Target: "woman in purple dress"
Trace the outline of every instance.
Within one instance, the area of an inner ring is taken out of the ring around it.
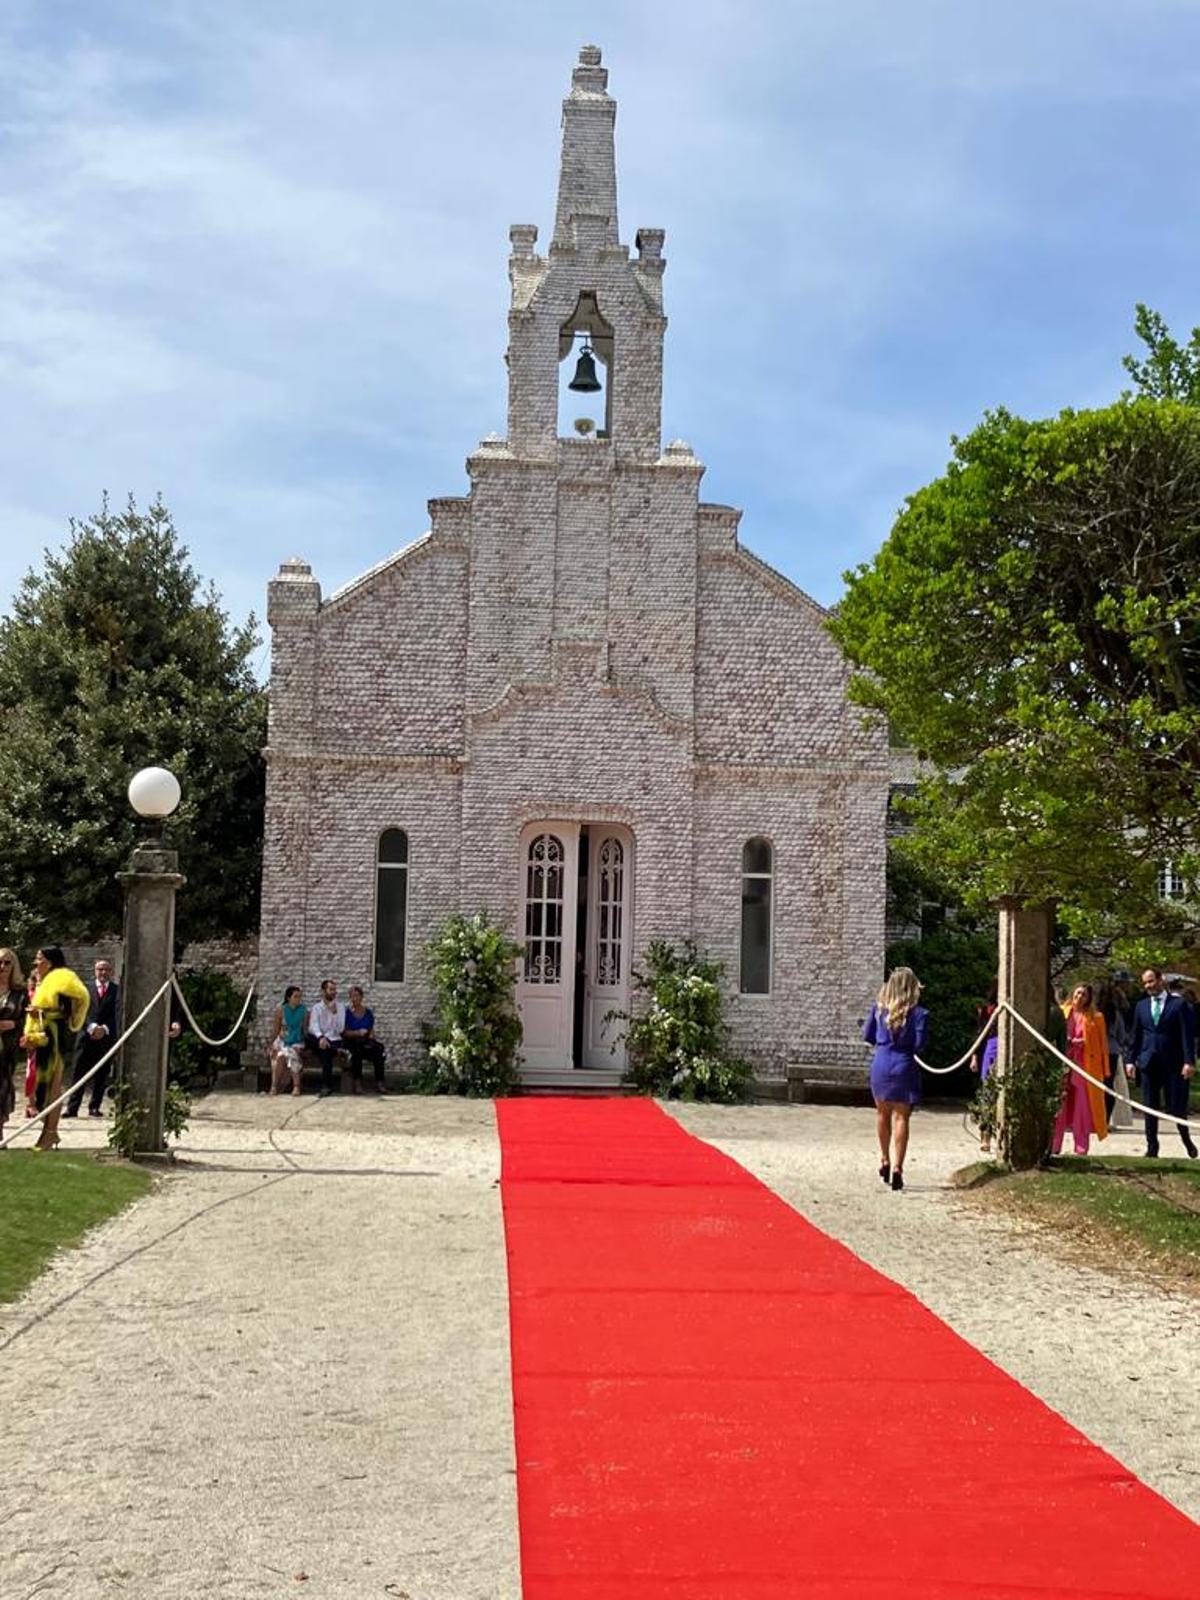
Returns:
[[[903,1168],[908,1142],[910,1113],[920,1098],[920,1070],[914,1057],[925,1048],[929,1013],[919,1005],[920,984],[912,970],[904,966],[894,970],[885,983],[864,1026],[863,1039],[876,1047],[870,1071],[870,1086],[877,1110],[877,1132],[882,1159],[878,1176],[896,1190],[903,1190]]]

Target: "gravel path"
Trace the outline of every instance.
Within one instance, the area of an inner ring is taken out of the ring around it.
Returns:
[[[1194,1296],[1170,1293],[1131,1274],[1112,1274],[1057,1259],[1046,1249],[1043,1226],[979,1210],[965,1195],[945,1187],[951,1172],[977,1158],[977,1141],[963,1129],[961,1113],[933,1109],[915,1116],[903,1194],[893,1194],[878,1181],[873,1112],[868,1109],[808,1105],[793,1107],[670,1107],[683,1126],[728,1153],[819,1227],[913,1293],[947,1323],[1191,1517],[1200,1521],[1200,1306]],[[1143,1146],[1139,1129],[1111,1135],[1102,1153],[1134,1154]]]
[[[220,1093],[200,1104],[174,1175],[55,1264],[20,1304],[0,1309],[0,1590],[7,1600],[164,1600],[200,1594],[234,1600],[303,1595],[312,1600],[517,1600],[519,1589],[504,1251],[494,1116],[490,1104],[421,1099],[276,1100]],[[811,1107],[672,1108],[682,1124],[730,1153],[817,1224],[913,1291],[937,1313],[1193,1517],[1200,1516],[1200,1431],[1190,1413],[1197,1361],[1196,1302],[1047,1258],[1032,1226],[977,1212],[943,1183],[974,1151],[956,1116],[930,1112],[916,1118],[906,1193],[892,1196],[874,1176],[872,1115],[866,1110]],[[100,1128],[66,1123],[68,1145],[99,1144]]]
[[[6,1348],[0,1372],[0,1592],[9,1600],[208,1597],[236,1600],[302,1595],[314,1600],[409,1596],[411,1600],[515,1600],[519,1596],[505,1266],[492,1106],[444,1100],[272,1099],[220,1094],[204,1100],[183,1143],[182,1170],[59,1262],[18,1306],[0,1308],[0,1342],[58,1303],[60,1307]],[[100,1142],[97,1129],[65,1123],[70,1146]]]

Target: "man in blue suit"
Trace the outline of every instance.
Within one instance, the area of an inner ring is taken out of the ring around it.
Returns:
[[[1174,1116],[1186,1117],[1191,1079],[1195,1061],[1194,1018],[1182,997],[1167,993],[1160,968],[1147,968],[1140,981],[1146,994],[1135,1006],[1128,1060],[1135,1074],[1141,1077],[1148,1156],[1158,1156],[1159,1119],[1149,1113],[1162,1108]],[[1179,1124],[1179,1132],[1188,1156],[1196,1159],[1198,1151],[1187,1127]]]

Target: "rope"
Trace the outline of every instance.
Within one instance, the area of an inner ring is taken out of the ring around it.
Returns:
[[[1120,1100],[1147,1118],[1155,1118],[1171,1122],[1181,1127],[1200,1130],[1200,1121],[1177,1116],[1168,1112],[1152,1109],[1119,1093],[1103,1081],[1095,1078],[1056,1047],[1005,1000],[997,1008],[1006,1010],[1018,1022],[1046,1049],[1087,1082]]]
[[[973,1058],[977,1050],[994,1026],[1000,1013],[998,1007],[989,1018],[983,1029],[965,1053],[949,1067],[933,1067],[917,1056],[913,1057],[922,1069],[932,1074],[941,1075],[955,1072]]]
[[[206,1035],[199,1026],[189,1007],[177,977],[172,974],[171,982],[186,1018],[195,1034],[207,1045],[218,1048],[230,1043],[241,1029],[247,1015],[255,990],[253,982],[248,991],[238,1020],[228,1035],[221,1039],[213,1039]]]
[[[922,1069],[932,1074],[949,1074],[959,1069],[972,1058],[997,1021],[1001,1011],[1006,1011],[1049,1051],[1067,1066],[1071,1071],[1147,1118],[1152,1117],[1171,1122],[1183,1127],[1200,1130],[1200,1121],[1177,1116],[1168,1112],[1153,1110],[1121,1093],[1114,1086],[1095,1078],[1055,1046],[1006,1001],[1001,1001],[983,1029],[964,1055],[948,1067],[933,1067],[919,1057],[913,1057]]]
[[[9,1136],[0,1141],[0,1150],[8,1147],[24,1132],[31,1130],[48,1115],[71,1097],[75,1091],[84,1087],[114,1055],[143,1022],[169,988],[174,979],[168,978],[130,1026],[114,1043],[83,1077],[71,1083],[57,1099],[37,1113],[34,1117],[23,1119]]]

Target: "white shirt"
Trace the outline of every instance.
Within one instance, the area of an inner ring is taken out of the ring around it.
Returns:
[[[331,1007],[322,1000],[310,1008],[308,1032],[318,1038],[324,1038],[334,1043],[339,1043],[345,1026],[346,1006],[340,1001],[335,1001]]]

